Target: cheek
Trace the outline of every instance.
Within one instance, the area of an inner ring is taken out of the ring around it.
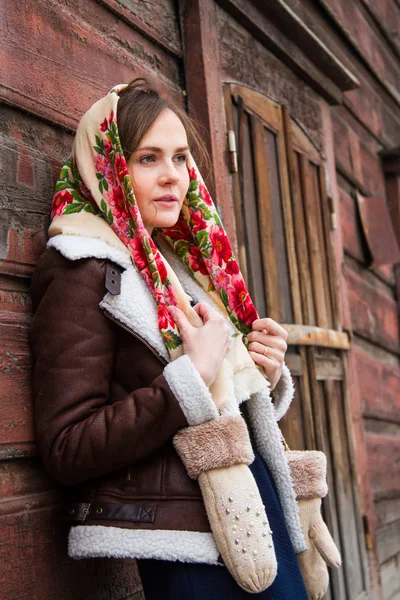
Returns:
[[[189,173],[186,168],[185,171],[181,179],[180,185],[183,196],[186,196],[186,194],[188,190],[190,181]]]
[[[131,179],[132,185],[135,195],[136,200],[139,206],[144,202],[151,191],[149,183],[150,185],[148,174],[143,173],[143,169],[137,168],[131,166],[128,170]]]

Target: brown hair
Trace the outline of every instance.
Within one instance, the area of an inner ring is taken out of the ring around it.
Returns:
[[[176,114],[183,124],[187,135],[189,148],[195,160],[206,172],[203,176],[208,174],[210,167],[210,159],[204,143],[201,137],[201,126],[181,108],[167,99],[162,97],[154,83],[145,78],[135,78],[124,89],[119,92],[119,99],[117,109],[117,117],[119,134],[122,147],[127,163],[138,147],[144,135],[163,110],[169,109]]]

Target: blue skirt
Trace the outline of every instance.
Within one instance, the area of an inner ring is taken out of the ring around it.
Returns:
[[[273,533],[274,543],[278,566],[277,575],[272,585],[263,592],[256,594],[250,594],[240,588],[227,569],[223,566],[155,560],[151,559],[147,560],[142,559],[137,561],[146,600],[243,600],[255,597],[264,600],[308,600],[308,598],[297,562],[295,553],[289,536],[274,482],[269,469],[259,454],[255,451],[255,459],[250,467],[259,489]]]

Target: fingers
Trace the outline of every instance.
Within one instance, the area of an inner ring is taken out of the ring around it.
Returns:
[[[288,332],[278,323],[269,317],[267,318],[256,319],[252,324],[253,331],[258,331],[262,332],[265,329],[269,334],[273,335],[280,336],[286,341],[288,337]]]
[[[192,326],[186,316],[180,308],[172,305],[167,307],[167,310],[174,320],[182,335],[183,334],[188,331]]]
[[[265,334],[259,331],[251,331],[247,336],[249,343],[249,347],[253,344],[257,344],[257,346],[253,346],[252,350],[256,351],[261,345],[278,350],[283,356],[287,350],[287,345],[285,340],[280,336],[271,335]],[[263,351],[261,348],[261,354]]]
[[[341,565],[341,557],[337,547],[331,536],[331,535],[324,521],[322,520],[309,531],[309,536],[313,541],[317,549],[328,566],[333,567],[337,567]]]
[[[194,306],[193,308],[202,319],[204,323],[205,323],[211,320],[223,320],[223,317],[216,311],[206,302],[202,301]]]

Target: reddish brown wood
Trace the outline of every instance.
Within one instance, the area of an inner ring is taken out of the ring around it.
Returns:
[[[338,0],[333,3],[328,0],[318,0],[337,23],[348,40],[367,63],[369,67],[387,91],[398,103],[400,100],[400,87],[398,75],[398,65],[392,53],[382,41],[377,34],[375,28],[371,27],[365,14],[358,2],[348,2],[345,0]]]
[[[134,561],[109,559],[74,561],[67,557],[67,527],[62,525],[59,518],[59,506],[51,506],[52,497],[48,496],[49,503],[46,507],[45,497],[31,496],[22,500],[19,507],[14,503],[4,503],[0,520],[0,558],[2,565],[2,596],[8,600],[26,600],[34,598],[46,598],[46,600],[69,600],[73,598],[103,598],[107,600],[137,599],[144,600],[144,596],[140,592],[140,582]]]
[[[371,197],[366,198],[360,194],[357,193],[356,197],[363,230],[367,243],[370,255],[368,264],[375,267],[390,264],[400,263],[400,247],[397,242],[388,207],[385,198]]]
[[[222,214],[224,225],[235,251],[237,247],[236,240],[233,199],[230,193],[230,178],[228,169],[226,132],[221,73],[219,63],[219,47],[216,26],[216,8],[213,0],[188,0],[184,5],[184,11],[182,22],[186,58],[185,63],[185,73],[189,112],[197,118],[204,129],[204,140],[209,151],[213,169],[207,182],[213,197]]]
[[[356,371],[359,378],[360,392],[362,400],[362,410],[363,416],[392,422],[400,424],[400,369],[398,366],[379,360],[379,358],[363,350],[360,346],[356,345],[354,348]],[[400,481],[399,483],[399,493],[400,491]]]
[[[365,248],[363,244],[355,200],[343,189],[339,187],[340,207],[340,227],[342,232],[344,248],[347,254],[358,260],[361,263],[365,263]]]
[[[76,7],[61,9],[55,0],[49,2],[26,0],[15,10],[13,3],[1,3],[1,20],[5,24],[3,38],[3,55],[0,68],[0,97],[6,102],[22,108],[49,121],[74,129],[80,117],[101,94],[106,92],[115,84],[128,81],[136,76],[145,75],[163,77],[166,90],[171,97],[180,98],[180,91],[177,85],[179,75],[175,58],[150,42],[125,23],[120,22],[112,42],[109,33],[115,29],[116,17],[97,3],[91,2],[90,20],[76,18],[79,7],[89,3],[76,3]]]
[[[360,335],[393,352],[399,353],[400,349],[398,310],[397,304],[395,300],[369,284],[362,277],[346,267],[344,273],[347,281],[352,324],[352,329]]]
[[[400,437],[397,435],[391,435],[380,433],[374,433],[366,432],[365,436],[367,449],[369,473],[374,499],[378,499],[398,496],[400,492]]]

